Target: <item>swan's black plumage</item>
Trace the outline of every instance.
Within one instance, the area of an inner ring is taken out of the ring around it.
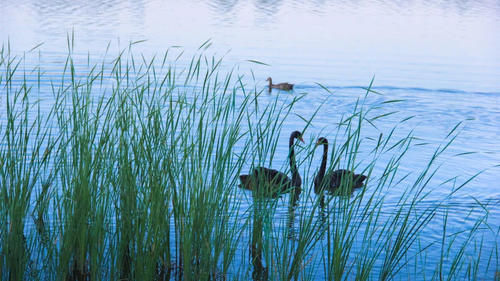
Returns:
[[[349,183],[351,188],[358,188],[363,186],[363,182],[367,177],[361,174],[356,174],[351,171],[342,169],[333,171],[326,172],[326,166],[328,150],[328,140],[322,137],[317,140],[317,145],[323,145],[323,151],[322,160],[319,171],[314,179],[314,187],[315,193],[319,194],[323,190],[329,192],[333,192],[337,190],[340,186],[342,182]]]
[[[299,131],[295,131],[290,135],[289,144],[289,157],[292,179],[289,178],[286,174],[276,170],[264,167],[256,167],[249,175],[240,175],[241,187],[250,190],[254,190],[265,193],[267,195],[274,196],[291,191],[300,192],[301,185],[302,181],[297,168],[295,160],[294,141],[296,138],[303,142],[302,135]]]

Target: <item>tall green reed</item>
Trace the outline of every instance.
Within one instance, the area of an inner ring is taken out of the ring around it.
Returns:
[[[370,86],[351,112],[347,112],[336,126],[325,128],[322,132],[336,135],[331,141],[330,167],[353,170],[369,176],[366,187],[351,194],[348,187],[353,184],[346,179],[336,196],[312,193],[314,146],[308,143],[295,146],[296,158],[303,181],[302,191],[298,200],[292,195],[267,198],[257,190],[249,194],[249,210],[243,209],[237,176],[257,166],[276,167],[289,175],[289,162],[276,163],[280,136],[289,134],[284,129],[296,106],[306,95],[264,97],[265,92],[245,86],[247,79],[232,71],[223,72],[222,60],[203,54],[210,41],[206,41],[184,69],[179,69],[181,55],[169,48],[161,57],[149,59],[133,56],[133,43],[116,58],[93,64],[89,56],[84,64],[75,53],[72,36],[68,41],[69,52],[60,80],[51,82],[52,102],[50,111],[41,112],[40,101],[33,100],[34,88],[20,69],[23,58],[12,56],[7,46],[0,50],[0,85],[5,109],[2,113],[0,159],[1,202],[0,211],[0,275],[3,280],[35,279],[66,280],[169,280],[174,279],[197,280],[240,279],[275,280],[313,280],[322,272],[321,278],[329,280],[395,279],[412,258],[416,259],[433,245],[420,245],[419,235],[435,218],[441,204],[425,205],[431,180],[438,171],[438,159],[456,137],[455,128],[429,159],[429,163],[404,190],[398,202],[386,203],[385,195],[392,188],[401,186],[410,176],[399,171],[408,152],[414,148],[416,138],[412,132],[396,138],[396,127],[388,132],[381,130],[378,138],[364,136],[365,126],[377,127],[378,123],[394,113],[385,111],[384,104],[400,103],[397,99],[370,106],[366,98],[375,93]],[[470,279],[477,278],[482,242],[478,244],[477,257],[467,264],[465,252],[475,243],[476,232],[485,221],[479,217],[477,223],[452,259],[451,268],[443,265],[452,253],[444,250],[452,244],[443,231],[441,262],[432,279],[451,279],[467,273]],[[319,107],[308,116],[298,116],[304,123],[298,130],[307,135],[314,126]],[[239,252],[249,253],[248,263],[236,264]],[[276,221],[284,205],[288,219]],[[36,232],[29,228],[30,212],[37,226]],[[38,81],[43,80],[43,72],[38,69]],[[499,258],[491,254],[488,258],[493,262]],[[374,176],[375,167],[384,172]]]
[[[38,103],[29,100],[32,90],[32,86],[26,83],[26,78],[18,87],[14,81],[14,76],[20,65],[20,61],[16,56],[11,57],[9,46],[6,50],[3,46],[0,52],[0,65],[3,69],[4,76],[2,85],[3,91],[2,101],[5,105],[5,124],[2,124],[2,148],[0,152],[0,196],[2,203],[0,209],[0,235],[2,255],[0,255],[0,276],[5,279],[12,280],[23,280],[28,262],[29,250],[25,234],[25,221],[30,209],[30,201],[35,184],[40,178],[43,166],[47,158],[43,156],[42,150],[45,140],[49,137],[44,129],[47,125],[47,120],[42,118],[39,113]],[[38,109],[38,114],[27,114]]]

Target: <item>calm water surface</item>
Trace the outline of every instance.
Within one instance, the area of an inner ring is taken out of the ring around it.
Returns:
[[[441,170],[434,179],[435,190],[429,198],[428,205],[443,201],[452,185],[438,186],[442,182],[457,175],[460,183],[480,171],[485,171],[448,201],[450,231],[469,229],[475,221],[466,219],[477,200],[488,205],[490,229],[483,230],[486,252],[498,249],[500,220],[500,185],[499,168],[494,166],[500,164],[500,1],[490,1],[281,1],[195,0],[181,1],[22,1],[2,0],[0,4],[0,41],[19,54],[43,43],[38,49],[27,56],[26,68],[41,64],[47,72],[46,79],[57,78],[67,54],[67,34],[75,31],[75,59],[84,65],[88,54],[96,58],[102,57],[109,43],[112,55],[132,41],[147,40],[134,46],[136,52],[150,56],[163,53],[169,46],[180,45],[186,52],[186,60],[209,37],[213,43],[208,52],[225,56],[225,66],[228,70],[235,65],[240,73],[248,73],[252,68],[258,87],[264,87],[266,78],[271,75],[275,81],[288,81],[296,84],[296,92],[285,95],[308,94],[297,104],[295,114],[310,117],[312,108],[327,100],[310,131],[309,141],[320,133],[333,137],[329,125],[351,112],[357,99],[365,94],[362,89],[375,76],[374,88],[383,96],[371,96],[367,101],[374,104],[388,100],[402,99],[406,102],[386,106],[387,111],[400,111],[387,119],[378,129],[366,128],[366,136],[377,137],[380,132],[386,133],[405,116],[416,116],[400,126],[401,137],[413,129],[421,141],[429,144],[412,149],[401,168],[402,172],[420,171],[436,148],[458,122],[464,121],[459,137],[442,160]],[[440,239],[442,225],[436,221],[422,235],[427,243]],[[276,163],[286,162],[288,133],[283,133],[280,140],[283,145],[278,152]],[[284,132],[302,128],[305,124],[300,118],[291,116],[285,124]],[[387,194],[387,202],[396,201],[403,191],[394,190]],[[360,153],[369,153],[373,144],[367,143]],[[248,59],[264,62],[270,66],[247,63]],[[429,259],[440,254],[437,249],[429,252]],[[484,274],[488,280],[494,273],[492,268]],[[326,93],[316,82],[328,88],[333,94]],[[374,168],[374,176],[381,172],[382,166]],[[436,269],[431,261],[429,270]],[[287,216],[285,210],[277,216]]]

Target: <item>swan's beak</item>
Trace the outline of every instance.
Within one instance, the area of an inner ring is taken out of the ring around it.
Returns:
[[[298,138],[301,142],[305,143],[302,137],[303,136],[299,136]]]

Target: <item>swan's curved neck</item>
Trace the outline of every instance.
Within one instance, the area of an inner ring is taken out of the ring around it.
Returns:
[[[298,172],[295,159],[294,146],[294,137],[291,136],[289,140],[289,152],[290,152],[289,156],[290,166],[292,174],[292,180],[294,180],[300,177],[298,173]]]
[[[322,161],[320,167],[319,173],[318,173],[320,178],[323,178],[326,170],[326,166],[328,150],[328,144],[324,143],[323,146],[323,150]]]
[[[270,78],[268,79],[269,83],[269,87],[272,87],[273,86],[272,81],[272,79]]]

